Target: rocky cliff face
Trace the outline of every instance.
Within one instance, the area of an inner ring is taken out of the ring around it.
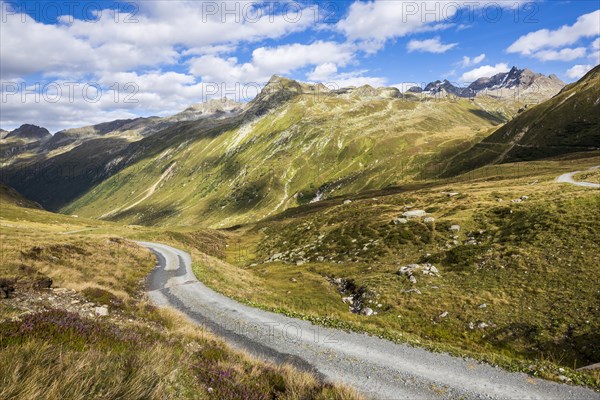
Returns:
[[[410,88],[407,92],[416,93],[422,93],[426,95],[439,97],[448,95],[467,98],[487,95],[496,98],[505,98],[509,99],[518,96],[523,96],[524,100],[546,100],[560,92],[565,85],[556,75],[552,74],[548,76],[534,72],[528,69],[520,69],[514,66],[509,72],[496,74],[491,77],[483,77],[466,86],[451,83],[447,80],[442,81],[438,80],[430,83],[423,88],[417,87]]]

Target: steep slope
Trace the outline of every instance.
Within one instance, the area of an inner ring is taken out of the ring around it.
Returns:
[[[30,208],[41,209],[40,205],[27,199],[15,190],[12,188],[0,183],[0,205],[4,206],[9,205],[14,205],[19,207]]]
[[[6,138],[17,138],[35,140],[41,140],[49,136],[50,136],[50,132],[45,128],[34,125],[29,124],[25,124],[7,134]]]
[[[44,145],[51,137],[51,135],[47,129],[39,126],[28,124],[23,124],[18,128],[9,132],[4,131],[0,136],[0,161],[3,161],[9,158],[27,151],[34,151]]]
[[[528,109],[469,150],[453,159],[447,174],[452,174],[481,166],[486,164],[538,159],[568,153],[595,150],[600,150],[600,66],[597,66],[577,82],[567,86],[555,97],[537,106]]]
[[[290,207],[337,195],[393,185],[403,181],[435,175],[438,164],[488,133],[501,121],[467,99],[434,101],[405,98],[395,89],[366,87],[329,91],[323,85],[310,85],[275,76],[241,114],[208,123],[190,122],[176,125],[131,145],[126,151],[128,160],[118,172],[63,208],[63,212],[142,224],[187,224],[207,223],[214,226],[226,226],[262,218]]]

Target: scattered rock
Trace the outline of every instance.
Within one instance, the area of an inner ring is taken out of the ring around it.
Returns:
[[[318,256],[317,259],[318,262],[322,262],[324,261],[324,257],[322,256]]]
[[[473,322],[469,322],[468,327],[471,331],[472,330],[476,327],[475,326]]]
[[[412,211],[407,211],[402,214],[402,216],[409,219],[412,218],[419,218],[424,216],[427,214],[426,211],[422,210],[410,210]]]
[[[479,308],[481,308],[482,309],[487,307],[487,305],[488,304],[484,303],[480,305],[479,304]]]
[[[353,304],[353,297],[349,297],[351,296],[347,297],[343,297],[342,299],[343,303],[351,305]]]
[[[459,232],[461,228],[460,229],[460,225],[453,225],[448,229],[452,232]]]
[[[296,265],[299,266],[303,265],[304,263],[305,265],[305,261],[303,260],[298,260],[297,262],[296,260]]]
[[[404,224],[408,223],[408,220],[405,218],[396,218],[391,221],[396,225],[400,224]]]
[[[564,375],[559,375],[558,378],[561,382],[569,382],[572,380]]]
[[[485,329],[489,326],[488,324],[484,322],[479,322],[481,323],[478,323],[477,327],[480,329]]]
[[[461,193],[455,192],[451,192],[447,193],[448,198],[449,197],[453,197],[460,194]]]
[[[100,306],[102,307],[95,307],[95,315],[98,316],[108,316],[109,312],[108,313],[108,308],[104,306]]]
[[[352,201],[348,199],[344,200],[343,204],[350,204]]]
[[[523,200],[519,198],[518,199],[514,199],[510,201],[513,203],[521,203]]]
[[[406,290],[405,293],[415,293],[420,295],[421,293],[421,291],[419,289],[413,288],[412,289]]]
[[[440,317],[438,318],[444,318],[448,316],[448,312],[446,311],[444,312],[438,316]]]
[[[291,278],[290,281],[294,283],[298,282],[297,281],[297,279],[295,278]]]
[[[371,308],[367,307],[361,310],[361,314],[365,316],[369,316],[373,315],[373,310]]]
[[[426,223],[432,223],[436,220],[432,217],[427,217],[425,218],[424,218],[423,222]]]
[[[525,195],[523,196],[522,196],[519,198],[523,201],[525,201],[529,199],[529,197]]]
[[[411,284],[416,284],[417,282],[416,278],[412,275],[409,276],[409,282],[410,280]]]

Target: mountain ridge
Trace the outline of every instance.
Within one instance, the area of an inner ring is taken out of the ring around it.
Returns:
[[[446,79],[431,82],[424,87],[414,86],[408,89],[408,93],[414,93],[432,96],[447,96],[449,95],[466,98],[488,95],[503,98],[511,98],[520,93],[532,97],[541,97],[533,95],[540,95],[548,98],[560,92],[567,85],[554,74],[548,76],[534,72],[528,68],[520,69],[514,65],[508,72],[499,73],[489,77],[484,77],[480,78],[466,86],[452,83]]]

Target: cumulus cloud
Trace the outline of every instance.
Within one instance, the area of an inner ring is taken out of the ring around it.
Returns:
[[[313,71],[307,74],[307,79],[311,81],[318,82],[328,81],[330,77],[337,73],[338,69],[335,63],[325,63],[316,66]]]
[[[423,52],[435,53],[437,54],[444,53],[449,50],[459,45],[456,43],[442,44],[440,37],[434,37],[434,38],[422,40],[412,40],[408,42],[407,47],[408,52],[416,52],[414,51]]]
[[[594,67],[591,65],[574,65],[574,66],[566,71],[566,75],[570,78],[576,80],[576,79],[580,79],[582,77]]]
[[[0,55],[3,61],[1,72],[3,78],[21,77],[37,72],[59,76],[100,70],[119,71],[165,64],[175,64],[183,53],[190,51],[195,54],[219,52],[225,48],[216,46],[234,46],[238,43],[280,38],[291,33],[305,30],[314,23],[314,16],[307,8],[295,14],[288,10],[259,12],[254,14],[244,10],[248,7],[257,7],[255,2],[236,2],[237,11],[227,15],[223,9],[225,3],[187,1],[163,2],[139,2],[140,11],[129,23],[125,21],[126,16],[116,13],[111,9],[98,10],[100,17],[93,23],[87,20],[62,17],[59,24],[45,24],[37,22],[26,14],[8,12],[3,14],[3,21],[0,25],[2,40]],[[214,13],[207,12],[207,4],[218,7]],[[23,43],[27,43],[27,51],[23,51]],[[3,2],[3,9],[8,6]]]
[[[510,53],[517,53],[527,56],[534,56],[538,52],[545,49],[554,49],[572,45],[583,38],[600,35],[600,9],[594,12],[580,16],[573,25],[565,25],[555,30],[542,29],[537,31],[531,32],[521,37],[508,47],[507,51]]]
[[[353,45],[334,42],[318,41],[311,44],[293,44],[274,47],[262,47],[255,49],[252,53],[252,58],[249,62],[241,63],[234,57],[226,58],[210,55],[192,59],[190,63],[190,72],[198,76],[202,76],[204,82],[224,82],[235,83],[266,82],[274,74],[287,74],[301,68],[314,65],[328,65],[320,69],[323,74],[323,68],[331,70],[331,63],[336,67],[347,65],[352,59],[355,49]]]
[[[386,40],[405,36],[416,33],[441,30],[456,26],[462,15],[470,14],[474,11],[487,7],[515,8],[532,0],[500,1],[489,0],[471,1],[439,0],[434,2],[418,2],[411,0],[379,1],[360,1],[356,0],[349,8],[347,16],[336,24],[336,29],[352,41],[369,41],[372,45],[375,41],[381,49]],[[457,29],[464,29],[468,25],[458,24]]]
[[[576,48],[566,48],[559,50],[544,50],[537,52],[532,56],[542,61],[571,61],[580,58],[585,57],[586,53],[586,48],[582,47]]]
[[[480,78],[485,77],[490,77],[499,73],[508,72],[509,70],[508,64],[504,63],[499,63],[495,65],[485,65],[466,72],[461,76],[460,80],[463,82],[472,82]]]

